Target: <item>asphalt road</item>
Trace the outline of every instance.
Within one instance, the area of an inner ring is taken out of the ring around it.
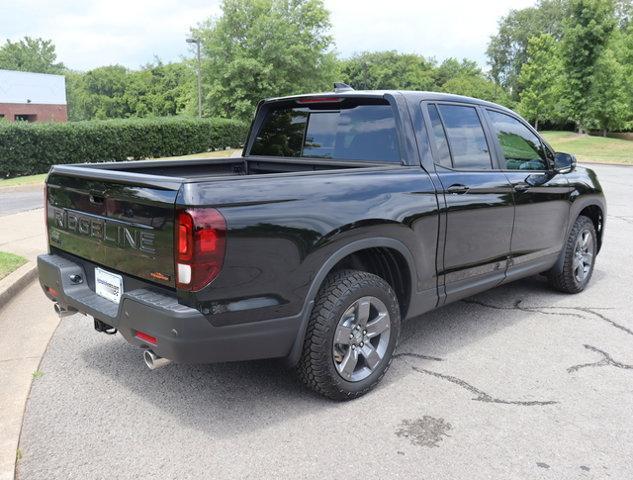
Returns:
[[[12,187],[7,187],[0,189],[0,216],[12,214],[40,208],[42,208],[43,200],[43,185],[36,185],[34,186]]]
[[[92,479],[285,478],[522,479],[633,478],[633,309],[631,305],[633,216],[629,191],[633,185],[633,168],[598,166],[599,175],[606,190],[609,204],[606,238],[590,288],[575,297],[552,292],[540,276],[504,286],[407,322],[396,360],[378,390],[351,403],[334,403],[312,395],[275,361],[199,366],[171,366],[151,372],[142,364],[140,352],[126,344],[120,336],[111,337],[93,332],[90,318],[76,316],[63,319],[39,368],[45,374],[34,381],[24,420],[17,473],[19,479]]]

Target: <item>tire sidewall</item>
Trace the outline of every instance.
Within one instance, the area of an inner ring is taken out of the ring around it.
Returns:
[[[573,241],[570,252],[568,252],[572,260],[569,264],[573,265],[573,257],[575,253],[576,245],[578,238],[582,231],[587,230],[592,237],[592,254],[591,267],[588,275],[583,281],[579,282],[574,275],[573,267],[571,267],[569,272],[572,281],[577,291],[581,291],[585,289],[592,277],[594,270],[596,260],[598,243],[597,242],[597,235],[592,221],[586,217],[579,217],[574,228],[572,233],[573,237]]]
[[[367,390],[380,381],[390,364],[398,342],[400,326],[400,312],[398,302],[395,294],[385,281],[382,287],[372,284],[356,284],[347,291],[338,301],[329,322],[330,326],[326,339],[325,351],[323,353],[327,362],[329,375],[333,383],[339,391],[348,392],[353,395]],[[336,368],[333,356],[333,346],[334,336],[340,320],[345,311],[356,301],[364,296],[372,296],[381,300],[388,309],[390,317],[390,334],[389,343],[385,352],[381,365],[366,378],[356,382],[347,381],[341,376]]]

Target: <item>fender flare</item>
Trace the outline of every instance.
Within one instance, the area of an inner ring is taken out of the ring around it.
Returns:
[[[324,263],[318,271],[309,288],[299,319],[300,324],[297,331],[297,335],[288,355],[285,360],[287,365],[291,367],[296,365],[299,361],[303,347],[303,343],[312,309],[314,305],[315,299],[324,280],[338,262],[349,255],[358,251],[370,248],[390,248],[395,250],[402,254],[409,268],[412,294],[408,304],[411,304],[417,283],[417,275],[413,256],[408,247],[400,241],[392,238],[382,237],[375,237],[355,241],[348,244],[335,251]]]
[[[574,225],[580,214],[585,208],[593,206],[599,208],[602,213],[602,224],[603,226],[601,234],[603,234],[604,228],[604,224],[606,220],[606,202],[598,197],[591,197],[589,198],[582,198],[572,203],[570,209],[569,222],[567,226],[565,240],[566,241]],[[552,268],[554,270],[560,272],[563,268],[565,257],[565,247],[563,247],[556,262]]]

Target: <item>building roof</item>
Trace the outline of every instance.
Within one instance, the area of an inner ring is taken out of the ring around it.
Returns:
[[[43,104],[66,105],[66,100],[65,77],[62,75],[56,75],[6,70],[0,70],[0,103],[23,104]]]

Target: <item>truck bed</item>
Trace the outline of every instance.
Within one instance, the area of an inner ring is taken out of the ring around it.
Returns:
[[[187,180],[205,180],[219,177],[317,171],[367,167],[376,167],[376,162],[360,162],[356,161],[344,162],[339,160],[317,159],[302,159],[292,160],[276,158],[260,157],[239,158],[229,157],[225,158],[216,158],[184,160],[154,160],[123,162],[113,162],[98,164],[82,164],[71,166],[63,166],[63,168],[94,169],[173,178]]]
[[[72,253],[83,259],[105,267],[119,274],[126,274],[167,287],[174,288],[173,228],[178,196],[184,185],[195,183],[207,184],[225,179],[239,179],[252,174],[253,181],[267,174],[296,175],[320,172],[324,173],[369,166],[376,168],[376,163],[330,161],[324,160],[299,160],[269,159],[259,157],[181,160],[154,160],[53,166],[47,181],[47,211],[49,240],[51,251]],[[215,203],[216,187],[204,187],[211,198],[209,203]]]

